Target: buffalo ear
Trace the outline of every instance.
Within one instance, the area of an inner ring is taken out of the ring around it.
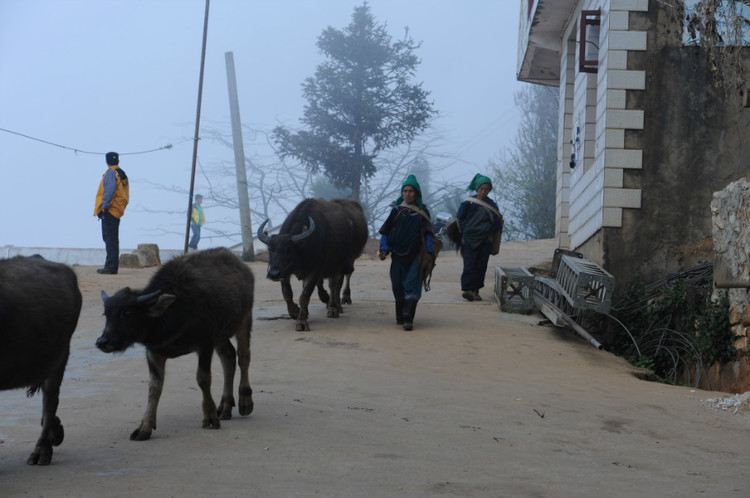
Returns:
[[[158,297],[153,305],[149,307],[146,314],[150,317],[158,317],[164,314],[170,305],[176,300],[176,296],[172,294],[163,294]]]
[[[110,296],[109,297],[103,289],[101,292],[101,296],[104,303],[108,300]]]

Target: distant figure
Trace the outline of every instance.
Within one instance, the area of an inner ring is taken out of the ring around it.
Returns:
[[[478,291],[483,287],[489,258],[492,250],[493,238],[498,231],[503,228],[503,220],[496,203],[488,196],[493,187],[490,178],[477,173],[466,190],[476,191],[476,195],[469,197],[461,203],[456,216],[462,239],[461,249],[463,260],[463,270],[461,278],[462,297],[469,301],[482,301]]]
[[[129,183],[127,175],[119,166],[119,155],[115,152],[107,152],[105,157],[108,168],[102,178],[97,193],[94,214],[101,220],[102,236],[106,249],[106,258],[104,268],[98,269],[96,273],[105,274],[117,274],[119,266],[119,229],[120,219],[124,214],[125,209],[129,201]]]
[[[205,222],[205,218],[203,208],[201,207],[203,196],[199,194],[196,194],[193,205],[191,220],[191,226],[192,236],[189,242],[188,246],[190,249],[197,250],[198,245],[200,238],[201,228]]]
[[[418,300],[421,298],[423,281],[420,266],[420,255],[423,251],[430,254],[434,254],[433,228],[429,212],[422,200],[421,188],[415,176],[410,174],[402,184],[401,195],[394,204],[388,217],[378,232],[381,234],[379,258],[383,260],[391,253],[390,276],[395,303],[396,323],[403,325],[403,329],[409,331],[413,329],[413,322]]]

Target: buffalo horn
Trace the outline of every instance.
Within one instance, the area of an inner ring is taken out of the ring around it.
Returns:
[[[162,293],[162,290],[158,290],[151,293],[144,295],[140,296],[136,299],[136,303],[141,303],[149,300],[156,297]]]
[[[315,228],[315,224],[312,218],[308,216],[309,224],[308,228],[299,234],[291,236],[292,242],[298,242],[310,236],[313,232]]]
[[[267,218],[261,225],[258,230],[257,234],[259,241],[267,245],[270,241],[270,237],[268,235],[265,230],[265,227],[269,220]]]

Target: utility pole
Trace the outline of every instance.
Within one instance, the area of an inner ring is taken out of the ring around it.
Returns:
[[[187,223],[184,244],[184,253],[187,254],[189,241],[194,189],[199,135],[201,106],[205,60],[209,7],[210,0],[206,0],[205,9],[200,71],[196,117],[191,175],[189,193],[187,216]]]
[[[241,127],[234,61],[232,52],[226,52],[225,55],[232,131],[237,183],[242,241],[242,260],[247,261],[254,261],[254,253],[251,214],[249,205],[248,188],[245,166],[245,158]]]

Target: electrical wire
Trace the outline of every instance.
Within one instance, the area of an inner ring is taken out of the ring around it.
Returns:
[[[3,128],[0,128],[1,131],[19,136],[53,146],[72,151],[77,154],[84,154],[101,155],[106,153],[104,152],[100,152],[88,151],[63,145],[55,143]],[[133,155],[150,153],[162,150],[168,150],[173,148],[173,144],[168,144],[154,149],[132,152],[120,152],[119,155]],[[193,139],[186,139],[177,143],[181,143]]]

